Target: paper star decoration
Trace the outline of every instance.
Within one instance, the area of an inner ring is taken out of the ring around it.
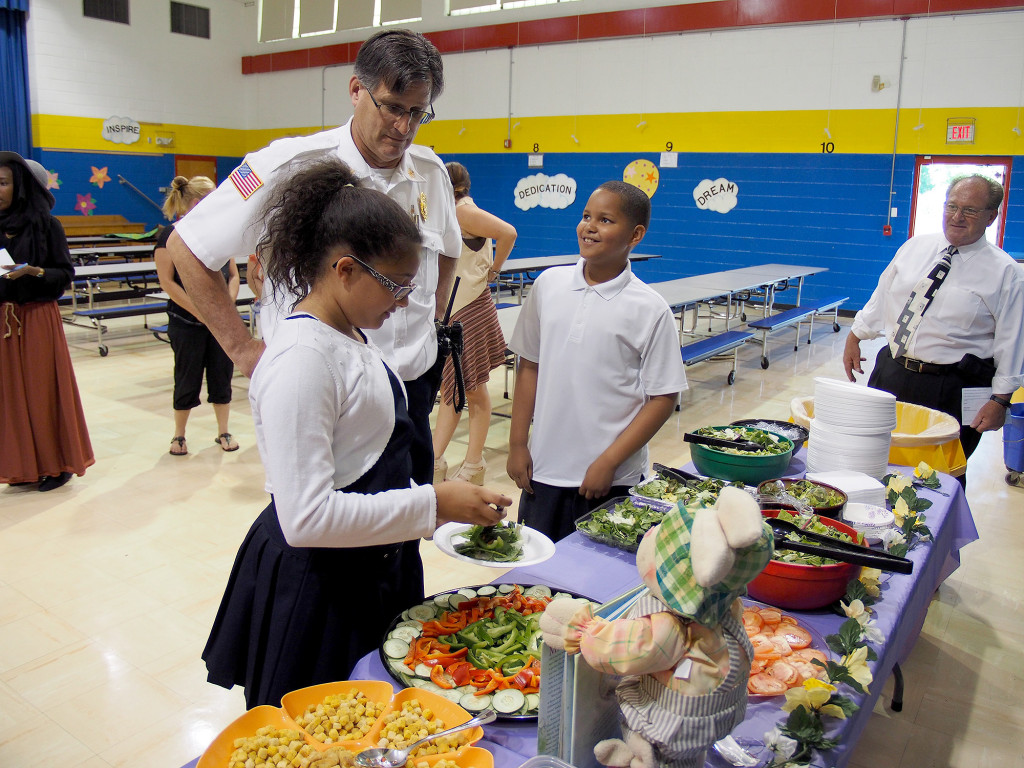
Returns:
[[[95,185],[102,189],[105,182],[112,181],[107,173],[108,167],[104,167],[99,169],[95,167],[91,167],[93,174],[90,179],[90,183]]]
[[[57,172],[46,170],[47,178],[47,189],[59,189],[61,185],[61,181],[59,179],[59,175]]]
[[[89,193],[85,195],[76,194],[77,201],[75,207],[76,210],[84,216],[89,216],[96,207],[96,204]]]

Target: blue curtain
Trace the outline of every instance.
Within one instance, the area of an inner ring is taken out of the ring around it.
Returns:
[[[26,23],[28,8],[28,0],[0,0],[0,150],[16,151],[24,157],[31,157],[31,125],[27,54]]]

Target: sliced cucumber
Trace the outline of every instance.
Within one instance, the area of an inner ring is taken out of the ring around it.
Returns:
[[[476,598],[478,594],[477,590],[470,588],[459,588],[458,593],[462,595],[468,599],[472,599]]]
[[[471,712],[481,711],[488,708],[491,704],[493,696],[486,694],[478,696],[474,694],[465,694],[459,700],[459,705],[464,709]]]
[[[402,611],[401,616],[401,621],[405,621],[409,619],[409,612],[407,608],[406,610]]]
[[[391,632],[390,637],[397,640],[403,641],[408,644],[413,643],[416,638],[420,635],[420,630],[407,626],[402,627],[397,627]]]
[[[550,597],[552,593],[550,588],[544,585],[536,585],[527,588],[524,592],[524,595],[532,597]]]
[[[423,622],[411,619],[407,620],[400,621],[396,626],[396,628],[403,627],[410,627],[418,631],[422,629]]]
[[[435,692],[454,703],[459,703],[464,694],[456,689],[444,689],[442,688]]]
[[[515,590],[515,585],[509,584],[502,584],[497,587],[499,593],[504,595],[510,593]]]
[[[408,619],[424,622],[434,620],[437,614],[435,608],[431,605],[423,604],[411,607],[408,611]]]
[[[428,679],[430,678],[431,668],[423,663],[415,665],[414,672],[417,677]]]
[[[442,690],[438,685],[427,679],[417,678],[411,679],[411,686],[414,687],[436,693],[440,693]]]
[[[492,705],[495,710],[500,713],[509,714],[515,713],[524,707],[526,700],[525,695],[520,691],[514,688],[510,688],[497,691],[492,695]]]
[[[404,679],[415,679],[415,671],[403,662],[395,659],[389,659],[389,665],[393,671],[400,675]]]
[[[448,593],[436,595],[433,599],[435,605],[443,610],[448,610],[451,604],[450,599],[453,594]]]
[[[571,594],[564,592],[556,592],[552,597],[553,600],[557,599],[561,599],[572,598]]]
[[[408,655],[410,647],[409,641],[393,636],[384,642],[382,647],[386,656],[393,659],[403,659]]]
[[[536,712],[539,708],[540,704],[540,698],[539,694],[534,693],[526,694],[527,710]]]
[[[448,596],[448,603],[451,610],[455,611],[459,610],[459,604],[467,600],[467,598],[460,592],[455,592]]]
[[[477,595],[481,597],[489,597],[497,593],[497,588],[493,586],[487,585],[480,587],[477,591]]]

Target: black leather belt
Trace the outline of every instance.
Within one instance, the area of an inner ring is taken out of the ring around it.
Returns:
[[[945,374],[957,371],[958,367],[956,364],[938,364],[930,363],[903,356],[894,359],[896,363],[913,372],[931,374]]]

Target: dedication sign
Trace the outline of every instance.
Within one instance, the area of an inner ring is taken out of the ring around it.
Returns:
[[[127,117],[112,116],[106,119],[103,124],[102,133],[103,138],[114,143],[131,144],[139,141],[141,130],[139,123],[132,119]]]
[[[558,174],[552,177],[542,174],[536,174],[521,179],[517,184],[514,191],[516,206],[525,212],[537,206],[554,209],[564,209],[570,206],[576,199],[577,181],[563,174]]]

